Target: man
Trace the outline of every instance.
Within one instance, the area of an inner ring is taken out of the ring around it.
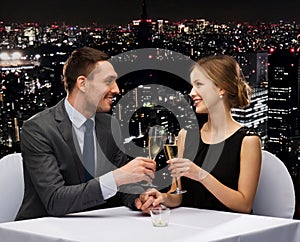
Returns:
[[[110,111],[114,96],[120,93],[116,81],[117,75],[112,65],[107,61],[109,57],[101,51],[88,47],[84,47],[74,51],[65,63],[63,71],[64,81],[67,97],[59,102],[56,106],[45,110],[35,115],[24,123],[21,133],[21,149],[23,160],[25,187],[24,198],[16,220],[20,220],[45,216],[62,216],[69,213],[114,206],[125,205],[133,209],[142,209],[142,202],[138,195],[145,190],[136,183],[143,180],[150,182],[154,176],[155,168],[155,162],[149,158],[138,157],[128,162],[126,156],[123,151],[121,135],[117,122],[106,112]],[[86,124],[86,120],[91,123],[91,129]],[[146,208],[151,204],[149,200]],[[91,132],[87,135],[89,128]]]

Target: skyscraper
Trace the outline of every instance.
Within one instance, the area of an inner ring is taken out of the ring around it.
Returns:
[[[146,2],[147,1],[143,0],[142,3],[142,12],[141,17],[139,21],[139,24],[137,36],[138,46],[141,48],[150,48],[152,45],[152,23],[151,19],[148,18]]]
[[[259,53],[239,53],[235,55],[235,57],[239,63],[241,67],[246,80],[253,89],[253,93],[251,98],[251,102],[249,107],[242,109],[236,108],[232,109],[233,113],[232,114],[235,119],[239,122],[248,127],[255,128],[260,135],[262,139],[263,148],[267,140],[267,117],[268,107],[267,103],[268,99],[268,91],[267,87],[268,79],[268,56],[267,52],[263,52]]]
[[[269,57],[269,100],[268,104],[269,108],[268,115],[269,120],[268,123],[268,134],[269,138],[268,145],[268,150],[280,157],[287,165],[293,165],[291,164],[298,161],[293,159],[299,159],[299,146],[295,145],[295,142],[299,144],[299,112],[300,78],[300,58],[299,53],[293,49],[288,50],[275,50]],[[298,157],[293,156],[293,154],[298,154]]]

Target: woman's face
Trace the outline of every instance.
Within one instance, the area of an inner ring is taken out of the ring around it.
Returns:
[[[189,95],[190,95],[194,102],[194,104],[197,113],[208,113],[213,111],[215,106],[220,104],[220,96],[219,90],[221,89],[217,87],[211,79],[209,79],[204,70],[201,68],[195,67],[197,68],[194,68],[190,75],[190,77],[191,83],[193,87]]]

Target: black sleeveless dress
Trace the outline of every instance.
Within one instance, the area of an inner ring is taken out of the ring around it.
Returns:
[[[200,140],[198,150],[194,159],[194,163],[206,170],[223,184],[233,189],[237,190],[238,186],[238,181],[240,170],[240,153],[242,141],[245,136],[254,135],[260,136],[250,128],[242,127],[224,141],[219,143],[210,145],[203,142],[200,136]],[[224,205],[207,190],[201,183],[182,176],[181,180],[183,189],[187,190],[187,193],[183,193],[183,200],[181,206],[215,210],[228,211],[233,212]]]

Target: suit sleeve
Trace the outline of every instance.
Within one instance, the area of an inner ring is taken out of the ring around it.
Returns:
[[[32,184],[34,192],[33,195],[37,197],[41,202],[45,208],[47,215],[60,216],[74,212],[83,211],[87,209],[101,204],[105,202],[100,191],[98,180],[93,179],[86,183],[81,183],[78,173],[78,169],[74,161],[73,153],[65,141],[58,134],[57,127],[49,119],[42,124],[41,119],[34,119],[24,123],[21,134],[21,149],[24,163],[25,177],[28,181],[27,184]]]

